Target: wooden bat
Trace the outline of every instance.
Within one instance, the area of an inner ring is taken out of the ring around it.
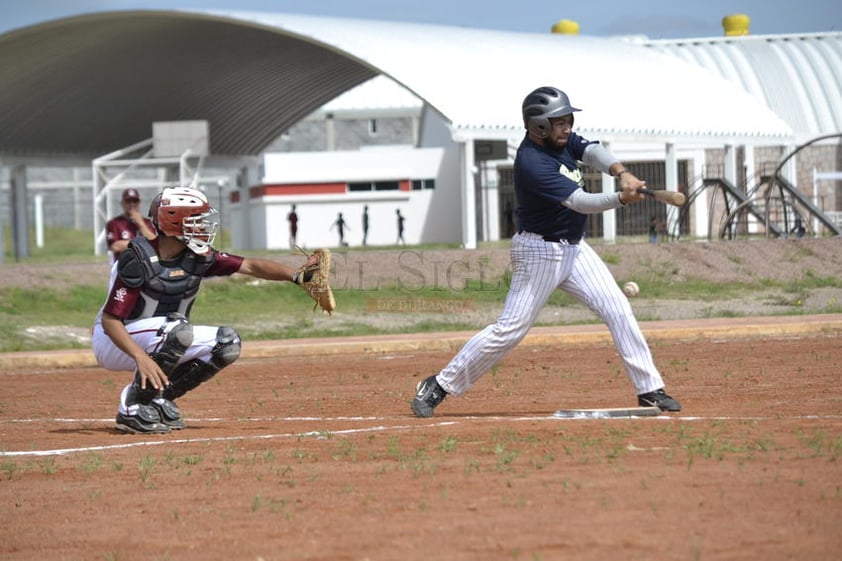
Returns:
[[[675,206],[683,206],[685,202],[686,198],[683,193],[664,190],[653,190],[645,188],[639,188],[638,192],[652,197],[656,200],[665,204],[669,204]]]

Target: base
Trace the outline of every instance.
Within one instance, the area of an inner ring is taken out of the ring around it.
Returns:
[[[613,408],[591,409],[564,409],[556,411],[552,416],[556,418],[569,419],[591,419],[614,418],[643,417],[658,416],[661,412],[658,407],[633,407],[629,408]]]

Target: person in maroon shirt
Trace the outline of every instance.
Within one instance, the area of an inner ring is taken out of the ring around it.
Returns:
[[[190,312],[203,278],[239,273],[266,280],[301,283],[303,274],[288,265],[265,259],[247,258],[218,251],[212,247],[217,227],[217,214],[201,191],[189,188],[174,187],[164,189],[151,203],[149,214],[157,235],[152,241],[142,236],[133,238],[119,258],[107,298],[96,319],[93,331],[92,346],[99,365],[110,370],[134,371],[134,380],[122,390],[115,427],[123,432],[144,433],[164,433],[185,427],[176,399],[208,380],[239,357],[242,340],[232,327],[193,325],[190,321]]]
[[[139,211],[141,201],[138,191],[133,188],[128,188],[122,192],[121,204],[123,213],[110,219],[106,224],[106,242],[112,257],[112,262],[117,260],[122,252],[127,248],[130,241],[138,236],[142,236],[150,240],[156,237],[155,227],[150,219],[143,217]]]

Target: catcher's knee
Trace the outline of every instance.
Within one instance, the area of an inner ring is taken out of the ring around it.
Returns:
[[[158,335],[164,337],[159,349],[150,355],[164,372],[168,375],[173,371],[181,358],[192,344],[193,340],[193,326],[183,314],[177,313],[171,313],[167,315],[166,322],[159,328]]]
[[[218,328],[216,336],[217,343],[211,351],[211,363],[220,370],[236,361],[239,357],[241,352],[241,340],[239,335],[233,328],[224,326]]]
[[[210,361],[206,362],[198,359],[186,362],[177,366],[170,376],[170,385],[163,392],[163,397],[170,400],[175,400],[213,377],[224,368],[237,360],[241,351],[241,339],[235,330],[229,327],[220,327],[217,332],[215,345],[211,351]]]

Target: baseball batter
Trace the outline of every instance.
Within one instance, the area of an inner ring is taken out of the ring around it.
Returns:
[[[322,266],[329,269],[329,253],[318,249],[298,270],[270,260],[242,257],[218,251],[211,247],[217,227],[217,214],[201,191],[188,188],[165,188],[151,203],[150,216],[158,236],[151,241],[141,236],[133,239],[114,266],[108,296],[95,321],[92,339],[92,347],[99,365],[110,370],[134,371],[134,380],[122,390],[116,418],[116,428],[124,432],[143,433],[164,433],[186,427],[180,412],[174,401],[208,380],[239,357],[241,348],[240,336],[232,327],[192,325],[189,316],[203,278],[238,273],[272,281],[290,281],[300,285],[327,311],[333,311],[333,301],[329,286],[312,287],[313,279],[328,277],[320,274]]]
[[[525,337],[554,290],[560,289],[572,295],[596,313],[606,323],[641,406],[656,406],[664,411],[681,411],[680,403],[665,393],[663,381],[628,301],[603,261],[583,238],[588,214],[598,213],[644,200],[644,195],[636,191],[646,184],[626,170],[622,163],[600,144],[572,133],[575,109],[564,92],[553,87],[541,87],[528,94],[522,104],[522,114],[527,132],[516,154],[514,172],[518,228],[511,245],[512,280],[502,312],[495,322],[472,337],[443,370],[419,383],[411,408],[418,417],[430,417],[446,396],[463,394]],[[618,178],[621,191],[609,194],[585,192],[579,161]]]

